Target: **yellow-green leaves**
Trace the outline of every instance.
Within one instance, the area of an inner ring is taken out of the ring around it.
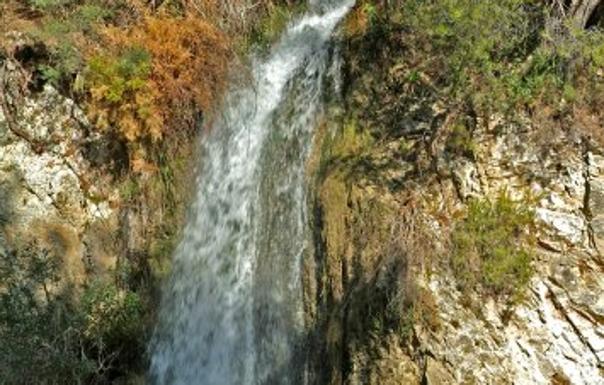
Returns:
[[[151,66],[150,55],[143,48],[137,47],[126,50],[120,57],[96,56],[89,61],[87,75],[91,88],[99,93],[97,97],[102,98],[111,103],[118,103],[122,101],[127,93],[137,91],[144,87],[145,82],[149,75]]]
[[[452,259],[452,267],[459,281],[464,289],[475,288],[479,285],[496,295],[513,296],[519,295],[530,279],[532,272],[531,264],[532,258],[532,238],[534,231],[534,215],[532,211],[520,202],[516,202],[503,192],[496,200],[492,201],[485,199],[470,201],[468,205],[467,216],[456,226],[452,235],[453,248]]]

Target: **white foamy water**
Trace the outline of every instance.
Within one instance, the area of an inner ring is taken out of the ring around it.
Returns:
[[[150,376],[151,384],[159,385],[302,385],[304,376],[304,332],[300,265],[305,246],[306,211],[305,206],[304,166],[312,144],[312,131],[321,108],[323,83],[329,64],[329,41],[334,28],[352,6],[354,0],[338,1],[311,2],[311,11],[288,27],[268,58],[253,65],[253,86],[232,92],[221,116],[203,142],[200,174],[195,182],[197,191],[183,239],[174,256],[172,275],[163,292],[158,326],[151,347],[152,354]]]

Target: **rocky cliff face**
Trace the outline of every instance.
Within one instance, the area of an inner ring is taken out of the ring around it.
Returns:
[[[563,122],[557,128],[541,127],[534,119],[519,112],[513,121],[494,115],[488,119],[472,117],[462,133],[451,128],[452,112],[431,92],[400,93],[401,54],[385,43],[383,50],[348,42],[343,51],[348,87],[336,104],[345,106],[344,110],[334,108],[324,124],[317,147],[314,198],[316,255],[307,264],[306,296],[309,321],[316,339],[313,369],[316,384],[604,384],[604,259],[602,255],[604,207],[604,146],[577,134],[577,122]],[[496,201],[503,193],[533,212],[536,229],[534,240],[524,246],[534,255],[531,266],[533,273],[519,299],[487,292],[477,284],[463,287],[451,264],[451,258],[456,246],[450,236],[466,214],[471,201]]]
[[[75,103],[61,95],[52,87],[46,85],[40,93],[31,94],[22,92],[17,86],[24,83],[16,62],[5,61],[0,75],[3,86],[3,107],[0,111],[0,189],[2,196],[3,229],[10,243],[36,241],[59,251],[66,257],[65,268],[70,281],[82,284],[87,269],[98,268],[107,270],[114,267],[119,251],[119,243],[116,239],[119,220],[117,206],[119,194],[109,175],[94,167],[86,151],[100,142],[99,138],[89,137],[86,117]]]
[[[477,160],[453,164],[452,176],[462,200],[474,194],[494,198],[503,187],[521,200],[530,192],[538,197],[533,206],[541,226],[534,263],[535,275],[531,280],[524,299],[512,308],[507,308],[493,299],[474,298],[481,306],[477,313],[467,309],[460,301],[454,281],[444,273],[437,273],[424,282],[434,296],[443,327],[440,333],[421,333],[419,338],[430,356],[426,373],[429,377],[435,360],[444,362],[451,374],[449,382],[537,384],[563,383],[580,384],[598,384],[604,381],[602,369],[604,340],[603,328],[604,314],[601,243],[602,187],[602,149],[561,133],[555,137],[553,147],[544,148],[535,144],[530,135],[534,128],[527,124],[506,128],[496,135],[489,129],[475,132]],[[445,377],[435,377],[430,383],[442,383]]]
[[[559,127],[543,129],[538,121],[520,112],[513,122],[496,115],[483,120],[469,115],[468,129],[460,133],[450,129],[451,110],[433,93],[407,89],[400,81],[404,51],[392,51],[388,45],[381,52],[351,43],[342,45],[345,78],[342,93],[333,97],[327,117],[319,129],[311,169],[314,255],[305,262],[305,305],[311,343],[310,381],[315,384],[500,384],[589,385],[604,383],[604,146],[576,133],[580,122],[561,122]],[[0,155],[0,249],[23,242],[38,241],[64,255],[65,280],[78,284],[93,275],[112,272],[121,261],[156,252],[169,253],[170,246],[158,241],[171,239],[174,229],[154,228],[168,216],[163,197],[135,187],[155,178],[142,167],[133,184],[122,175],[130,160],[119,143],[94,134],[78,105],[48,86],[33,94],[17,88],[24,83],[17,63],[2,61],[1,65]],[[503,191],[533,212],[537,228],[533,242],[525,244],[533,253],[531,266],[533,273],[520,298],[492,294],[477,285],[463,288],[451,265],[451,235],[473,200],[497,200]]]
[[[1,289],[3,333],[0,337],[9,345],[15,343],[3,355],[2,379],[12,383],[17,378],[25,383],[87,381],[98,383],[142,383],[147,368],[145,351],[148,337],[152,329],[159,284],[169,267],[169,258],[176,243],[188,193],[186,184],[194,141],[180,142],[176,136],[171,141],[149,149],[127,143],[118,136],[94,129],[78,103],[46,84],[36,88],[20,61],[0,58],[0,259],[3,281]],[[43,360],[46,366],[32,371],[28,363]],[[140,156],[147,149],[147,159],[157,155],[152,165]],[[68,373],[59,372],[64,366],[71,369]]]
[[[132,153],[144,154],[145,150],[128,144],[122,139],[110,133],[101,133],[90,124],[80,105],[47,84],[33,91],[29,72],[23,69],[22,63],[7,59],[0,62],[0,219],[6,247],[16,247],[32,241],[65,256],[65,268],[70,272],[65,278],[80,285],[89,279],[115,272],[121,262],[136,270],[137,279],[148,280],[150,274],[162,275],[179,229],[188,193],[184,175],[191,175],[190,161],[194,143],[188,139],[185,145],[176,138],[170,142],[171,150],[165,150],[172,156],[155,159],[152,165],[142,158],[132,159]],[[164,149],[160,146],[155,154],[145,156],[150,157],[161,154]]]

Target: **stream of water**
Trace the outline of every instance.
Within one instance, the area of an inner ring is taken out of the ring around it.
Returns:
[[[251,86],[231,92],[221,115],[202,142],[200,172],[196,182],[196,194],[182,240],[174,256],[172,276],[163,290],[158,325],[151,347],[150,382],[155,385],[304,385],[304,322],[302,301],[301,266],[306,244],[305,164],[312,144],[312,132],[321,109],[321,97],[330,63],[330,38],[335,27],[352,6],[353,0],[315,1],[310,2],[308,13],[291,23],[266,59],[254,61]]]

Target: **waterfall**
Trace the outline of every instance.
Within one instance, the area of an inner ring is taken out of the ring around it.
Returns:
[[[196,194],[182,240],[175,253],[171,278],[163,289],[158,325],[151,348],[150,382],[159,385],[302,385],[304,381],[304,324],[302,302],[301,273],[302,256],[305,250],[305,164],[312,142],[312,130],[320,113],[323,84],[329,65],[329,40],[334,28],[352,6],[354,0],[310,1],[309,13],[290,24],[267,58],[254,62],[252,85],[231,92],[220,116],[202,142],[200,171],[196,181]]]

